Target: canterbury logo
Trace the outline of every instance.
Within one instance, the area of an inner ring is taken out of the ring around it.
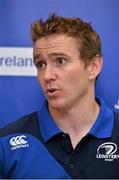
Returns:
[[[115,143],[109,142],[108,143],[104,143],[100,146],[99,147],[97,150],[97,153],[100,154],[110,155],[114,154],[117,150],[117,145]]]
[[[26,140],[26,136],[24,135],[20,135],[22,136],[17,136],[10,139],[10,143],[12,147],[11,146],[11,150],[14,150],[20,148],[24,148],[29,147],[28,141]]]

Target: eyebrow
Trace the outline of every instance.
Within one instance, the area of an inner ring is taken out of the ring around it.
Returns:
[[[57,56],[63,56],[69,58],[70,58],[70,56],[64,53],[60,52],[57,53],[53,52],[54,53],[50,53],[48,56],[48,57]],[[37,54],[33,53],[34,61],[36,58],[40,58],[39,57],[44,59],[43,55],[41,54],[43,53],[35,53]]]
[[[69,58],[70,56],[64,53],[60,52],[56,53],[53,53],[49,54],[49,57],[54,56],[64,56]]]

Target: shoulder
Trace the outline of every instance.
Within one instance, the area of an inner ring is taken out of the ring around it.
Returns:
[[[11,123],[4,127],[5,128],[0,129],[0,137],[2,137],[6,136],[10,134],[23,132],[27,132],[26,133],[31,131],[34,127],[35,126],[36,128],[37,124],[36,126],[37,122],[37,112],[33,112],[33,113],[28,114]]]

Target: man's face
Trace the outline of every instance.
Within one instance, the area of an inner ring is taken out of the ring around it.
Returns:
[[[51,35],[53,36],[44,37],[37,40],[34,47],[34,60],[37,67],[37,77],[46,97],[50,108],[54,108],[57,110],[65,110],[73,107],[78,105],[82,99],[86,97],[89,93],[89,69],[85,67],[84,63],[80,60],[80,56],[77,45],[76,41],[74,38],[66,36],[67,35]]]

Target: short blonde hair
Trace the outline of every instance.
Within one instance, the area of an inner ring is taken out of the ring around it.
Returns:
[[[41,19],[37,21],[34,22],[31,27],[31,35],[33,43],[35,44],[36,41],[40,38],[51,35],[56,34],[65,34],[72,37],[76,39],[78,44],[80,54],[80,58],[83,60],[86,65],[90,63],[92,59],[93,58],[97,55],[101,56],[102,55],[101,50],[101,43],[100,38],[96,31],[94,30],[93,29],[90,23],[87,23],[82,20],[83,19],[77,18],[70,18],[59,16],[55,14],[50,14],[52,15],[49,15],[48,19],[44,21]]]

